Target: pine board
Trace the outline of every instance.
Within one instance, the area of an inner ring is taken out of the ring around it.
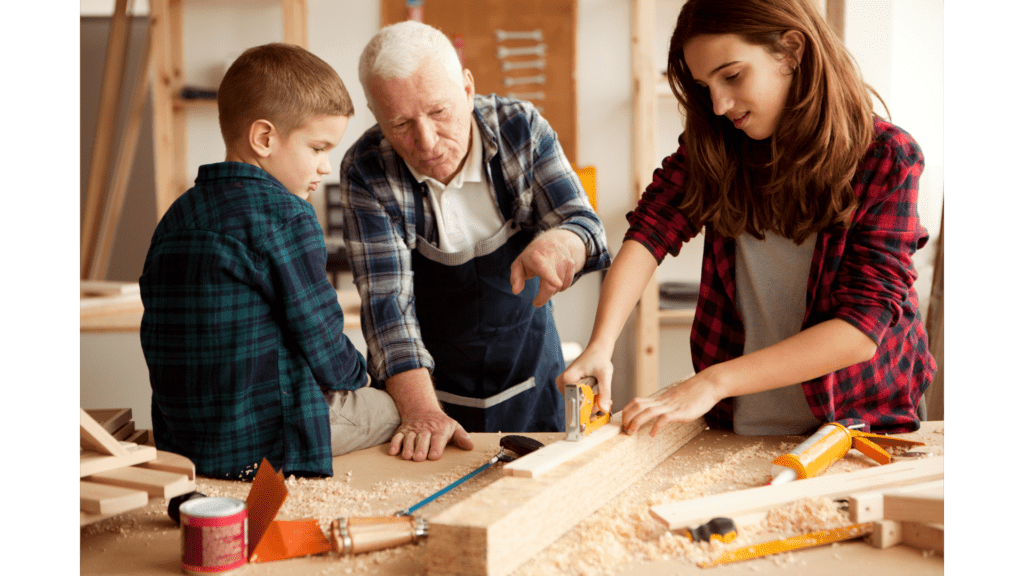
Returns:
[[[511,476],[503,477],[429,520],[431,533],[427,543],[428,575],[504,576],[545,548],[672,454],[707,427],[702,418],[696,422],[668,425],[652,438],[649,424],[634,435],[618,434],[535,478]]]

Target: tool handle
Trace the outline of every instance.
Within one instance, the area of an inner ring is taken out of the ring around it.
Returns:
[[[339,518],[332,521],[330,529],[333,551],[343,554],[353,554],[389,548],[413,542],[427,535],[427,524],[425,520],[408,516],[390,516],[384,517],[350,518]]]

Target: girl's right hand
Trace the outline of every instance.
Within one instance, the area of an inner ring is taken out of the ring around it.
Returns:
[[[576,383],[588,376],[592,376],[598,381],[596,405],[604,413],[611,413],[612,401],[612,382],[613,366],[611,362],[610,354],[588,347],[564,372],[557,377],[556,382],[560,392],[564,393],[566,384]]]

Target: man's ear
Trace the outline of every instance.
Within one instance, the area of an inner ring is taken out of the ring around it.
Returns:
[[[259,119],[251,124],[248,137],[249,144],[255,154],[264,159],[270,155],[274,141],[278,137],[276,129],[272,123],[263,119]]]
[[[802,32],[795,30],[789,30],[782,35],[781,40],[782,44],[792,52],[795,61],[790,64],[797,68],[802,61],[802,56],[805,45],[805,38]]]
[[[469,99],[471,103],[475,94],[475,85],[473,76],[468,68],[463,70],[464,84],[464,88]]]

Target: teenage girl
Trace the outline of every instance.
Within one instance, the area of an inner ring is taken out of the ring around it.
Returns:
[[[668,422],[686,422],[704,416],[710,426],[749,435],[804,434],[827,422],[864,423],[864,431],[905,432],[919,428],[918,405],[935,372],[913,284],[917,276],[911,257],[928,239],[917,212],[918,181],[925,160],[912,136],[872,113],[872,89],[863,82],[850,55],[809,0],[689,0],[683,5],[670,45],[667,75],[686,119],[678,150],[663,161],[634,211],[626,215],[630,227],[603,284],[592,337],[585,351],[559,378],[560,387],[592,374],[599,382],[599,407],[611,410],[612,348],[625,322],[661,261],[704,230],[701,284],[690,342],[696,375],[677,382],[654,397],[633,399],[622,411],[624,429],[631,434],[653,419],[652,436]]]

